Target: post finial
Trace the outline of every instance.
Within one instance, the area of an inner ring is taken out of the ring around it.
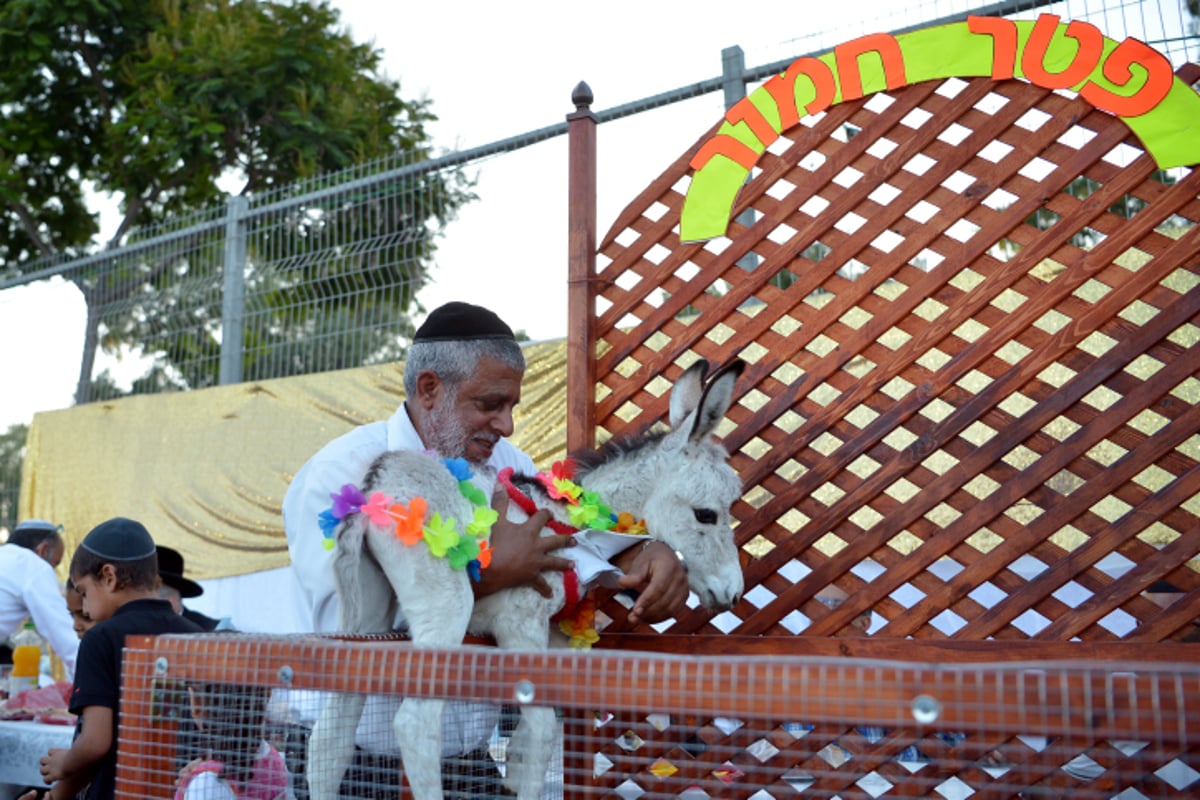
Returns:
[[[594,99],[592,91],[585,81],[580,81],[572,92],[571,99],[575,106],[577,111],[584,111],[589,109]]]

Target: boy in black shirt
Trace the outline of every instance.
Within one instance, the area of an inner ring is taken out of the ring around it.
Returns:
[[[95,623],[81,641],[69,710],[79,716],[75,738],[69,749],[52,749],[41,761],[43,778],[53,785],[47,796],[53,800],[69,800],[86,787],[85,800],[113,800],[115,793],[116,751],[122,651],[126,635],[148,635],[203,632],[199,626],[175,613],[168,601],[159,597],[157,556],[153,540],[143,524],[126,518],[114,518],[98,525],[84,538],[71,561],[70,576],[83,601],[84,610]]]

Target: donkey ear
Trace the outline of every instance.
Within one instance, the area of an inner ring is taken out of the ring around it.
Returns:
[[[704,378],[708,371],[709,364],[705,359],[700,359],[689,367],[680,377],[672,389],[669,401],[669,421],[672,430],[676,430],[699,405],[703,395],[704,383]]]
[[[734,384],[745,368],[745,362],[740,359],[736,359],[716,373],[704,389],[692,429],[688,437],[690,442],[696,442],[712,434],[733,402],[733,394]]]

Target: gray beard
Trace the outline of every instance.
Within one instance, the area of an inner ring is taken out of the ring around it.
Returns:
[[[455,397],[446,396],[440,404],[430,412],[427,433],[430,439],[426,444],[445,458],[466,458],[468,433],[454,412]]]

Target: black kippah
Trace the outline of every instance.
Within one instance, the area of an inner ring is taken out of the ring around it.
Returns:
[[[510,327],[493,312],[483,307],[463,302],[454,301],[445,304],[432,311],[416,332],[413,342],[482,340],[487,339],[503,339],[515,341],[515,337]]]
[[[83,539],[80,546],[101,558],[113,561],[132,561],[144,559],[156,553],[155,543],[147,530],[140,522],[122,517],[117,517],[97,525]]]

